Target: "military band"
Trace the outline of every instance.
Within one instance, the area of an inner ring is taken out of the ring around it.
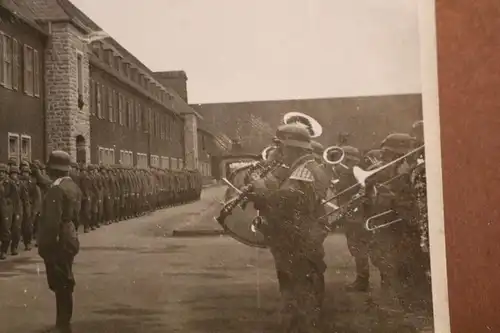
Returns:
[[[285,115],[284,125],[280,126],[271,145],[264,150],[262,165],[268,164],[271,160],[280,162],[272,171],[263,176],[248,177],[241,191],[234,192],[238,197],[238,202],[253,202],[259,216],[256,232],[261,234],[275,261],[279,287],[283,300],[283,332],[320,332],[320,314],[324,292],[324,277],[325,267],[323,242],[328,231],[339,227],[345,232],[348,249],[354,259],[356,270],[356,281],[346,286],[349,292],[367,292],[370,288],[370,260],[380,273],[383,291],[395,296],[404,310],[411,311],[418,309],[432,312],[425,172],[425,163],[423,151],[423,121],[416,122],[408,133],[391,133],[380,144],[363,154],[358,148],[352,146],[332,147],[325,148],[314,139],[321,133],[315,120],[304,114]],[[235,205],[226,192],[228,203],[224,205],[218,220],[226,229]],[[234,238],[247,245],[262,247],[260,243],[251,244],[251,240],[240,241],[243,237],[235,228],[232,232]]]
[[[82,192],[81,207],[78,220],[73,221],[77,230],[80,228],[85,233],[105,225],[143,215],[151,211],[175,205],[199,200],[202,188],[202,177],[198,171],[186,170],[169,170],[157,168],[142,169],[122,166],[88,165],[72,163],[69,176]],[[28,252],[36,242],[35,238],[42,209],[42,198],[53,183],[45,172],[45,165],[38,160],[31,163],[22,160],[18,167],[15,161],[10,160],[7,164],[0,163],[0,260],[6,259],[8,255],[18,255],[21,241]]]

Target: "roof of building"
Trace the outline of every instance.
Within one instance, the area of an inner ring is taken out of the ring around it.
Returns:
[[[29,2],[22,0],[3,0],[0,2],[0,6],[6,9],[24,22],[40,32],[44,34],[48,33],[37,23],[37,16],[31,7]]]
[[[166,78],[183,78],[187,80],[187,76],[185,71],[181,70],[177,70],[179,71],[160,71],[154,72],[155,75],[159,77]]]
[[[33,14],[36,21],[46,22],[49,21],[64,21],[66,20],[74,22],[77,26],[85,28],[89,32],[102,30],[102,28],[84,13],[68,0],[7,0],[24,3],[30,10]],[[128,59],[131,63],[144,72],[159,86],[163,87],[168,93],[174,97],[173,103],[175,108],[175,112],[182,114],[190,113],[194,113],[199,117],[201,116],[180,97],[178,93],[171,88],[162,84],[155,79],[155,73],[145,65],[131,53],[127,50],[114,39],[111,37],[102,42],[108,45],[125,59]],[[171,71],[179,76],[184,71]]]

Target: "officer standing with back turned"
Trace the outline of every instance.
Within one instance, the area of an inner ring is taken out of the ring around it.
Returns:
[[[43,210],[40,222],[38,236],[38,253],[44,260],[49,288],[56,294],[56,327],[47,332],[67,333],[71,332],[71,321],[73,309],[73,292],[75,281],[72,269],[74,258],[79,251],[80,246],[75,226],[79,222],[82,194],[77,184],[69,177],[70,165],[70,155],[63,151],[53,151],[49,157],[48,166],[48,174],[53,181],[46,194],[43,204]]]

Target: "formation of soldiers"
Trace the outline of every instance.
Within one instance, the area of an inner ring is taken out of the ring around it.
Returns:
[[[105,225],[143,215],[155,210],[199,200],[202,188],[202,177],[198,171],[186,170],[167,170],[156,168],[139,169],[133,167],[73,164],[69,175],[80,188],[82,193],[79,221],[74,221],[77,230],[81,225],[85,233]],[[45,165],[39,161],[30,162],[22,161],[18,166],[15,160],[11,160],[6,164],[0,162],[0,260],[6,259],[8,254],[18,255],[21,241],[24,245],[24,250],[29,251],[36,242],[35,237],[42,207],[42,198],[51,183],[45,172]]]

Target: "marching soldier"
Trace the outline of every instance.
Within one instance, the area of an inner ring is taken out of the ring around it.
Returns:
[[[304,127],[293,124],[278,127],[277,137],[281,140],[282,157],[286,167],[278,168],[263,179],[254,180],[250,185],[254,193],[252,199],[266,218],[267,222],[263,227],[263,232],[268,240],[268,244],[275,261],[281,294],[284,302],[283,313],[283,332],[319,332],[319,322],[324,292],[324,274],[325,268],[323,243],[326,232],[324,225],[320,223],[318,214],[323,208],[321,201],[325,198],[326,190],[324,179],[326,175],[311,153],[310,135]]]
[[[57,314],[55,332],[71,332],[71,321],[73,309],[73,291],[75,284],[75,280],[72,269],[74,258],[78,253],[80,245],[75,227],[78,223],[80,213],[82,194],[77,184],[69,177],[70,165],[70,155],[63,151],[53,151],[49,157],[48,167],[49,175],[53,182],[48,190],[43,202],[44,207],[38,237],[38,251],[45,263],[48,285],[51,291],[55,292]]]

